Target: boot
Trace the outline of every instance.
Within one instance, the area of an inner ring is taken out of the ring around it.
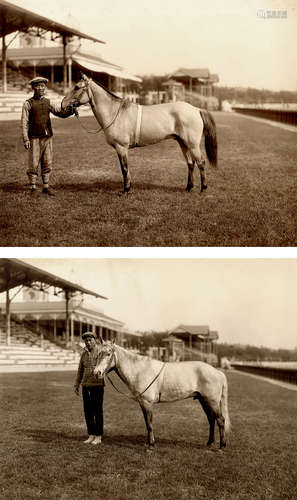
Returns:
[[[55,196],[55,192],[54,194],[53,191],[49,188],[48,187],[44,187],[42,191],[42,193],[47,195],[50,196]]]
[[[86,443],[92,443],[93,441],[96,437],[95,435],[89,435],[88,439],[83,442]]]
[[[91,444],[95,445],[100,444],[101,444],[101,436],[94,436],[96,437],[92,440]]]

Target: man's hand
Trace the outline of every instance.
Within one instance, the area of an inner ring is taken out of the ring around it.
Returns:
[[[25,141],[24,144],[25,149],[28,150],[30,149],[30,141],[28,140],[29,141]]]
[[[74,387],[74,391],[77,396],[79,396],[79,387]]]

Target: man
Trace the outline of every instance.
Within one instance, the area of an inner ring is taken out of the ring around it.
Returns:
[[[45,98],[46,87],[48,82],[47,78],[37,77],[30,81],[34,95],[23,104],[21,122],[24,145],[25,149],[29,151],[28,166],[27,174],[29,178],[30,188],[30,194],[36,194],[36,181],[38,173],[38,169],[40,164],[43,187],[42,193],[51,196],[55,195],[49,188],[49,179],[52,168],[53,156],[53,145],[52,138],[53,134],[50,117],[50,113],[62,118],[66,118],[73,114],[72,108],[62,111],[61,106],[57,104],[52,104],[49,99]]]
[[[96,342],[95,335],[91,332],[87,332],[82,335],[82,338],[85,342],[85,348],[81,356],[74,388],[75,393],[79,396],[79,387],[82,383],[82,391],[84,411],[88,434],[89,436],[85,443],[90,443],[94,445],[100,444],[103,433],[103,407],[104,385],[105,385],[104,378],[99,378],[93,374],[100,348]]]

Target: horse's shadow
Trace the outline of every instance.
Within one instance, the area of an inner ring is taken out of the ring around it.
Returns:
[[[123,185],[121,182],[111,181],[103,182],[84,183],[78,184],[55,184],[54,189],[63,191],[72,192],[80,192],[84,191],[89,192],[97,192],[101,193],[110,192],[114,192],[118,193],[123,191]],[[165,184],[143,183],[137,183],[132,183],[132,188],[128,195],[133,194],[142,193],[146,191],[151,192],[161,192],[176,193],[185,191],[185,187],[179,186],[169,186]]]
[[[36,428],[25,429],[19,429],[17,432],[38,443],[52,443],[63,440],[70,442],[82,443],[86,437],[86,435],[72,433],[71,431],[61,431]],[[121,434],[106,434],[103,438],[104,447],[113,447],[135,449],[148,449],[145,445],[145,434],[133,435],[133,436]],[[190,449],[194,450],[201,449],[207,449],[205,444],[199,443],[195,441],[187,441],[183,439],[177,439],[161,438],[157,437],[155,448],[160,450],[170,448]]]
[[[103,194],[108,192],[117,194],[123,192],[123,184],[115,181],[109,181],[104,183],[100,182],[80,183],[81,184],[72,183],[56,183],[52,186],[57,195],[60,191],[62,193],[78,193],[76,192],[98,193]],[[165,184],[144,183],[136,183],[132,183],[132,187],[129,196],[135,194],[142,194],[146,192],[165,193],[183,193],[186,191],[185,186],[169,186]],[[1,186],[0,190],[5,193],[14,194],[22,193],[27,194],[30,187],[11,182],[13,183],[7,183]],[[198,191],[195,187],[193,191]]]

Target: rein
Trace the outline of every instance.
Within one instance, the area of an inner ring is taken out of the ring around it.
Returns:
[[[130,399],[132,399],[136,401],[148,390],[159,377],[164,369],[166,363],[163,363],[163,364],[160,371],[159,372],[144,390],[136,396],[131,396],[125,393],[124,393],[118,389],[107,374],[106,375],[109,381],[116,391],[121,394],[125,396]],[[117,362],[116,356],[114,350],[113,353],[114,358],[115,356],[115,361]]]
[[[100,126],[100,128],[96,130],[89,130],[85,127],[80,119],[77,107],[79,106],[77,104],[71,105],[73,106],[73,110],[76,117],[80,123],[82,127],[85,130],[89,133],[95,134],[98,133],[103,130],[104,131],[111,127],[116,120],[123,105],[124,100],[122,100],[113,120],[106,127]],[[92,97],[89,92],[89,86],[88,82],[85,82],[85,86],[80,88],[82,88],[82,90],[86,90],[91,108],[95,116],[95,110],[94,112],[95,107],[93,102]]]

